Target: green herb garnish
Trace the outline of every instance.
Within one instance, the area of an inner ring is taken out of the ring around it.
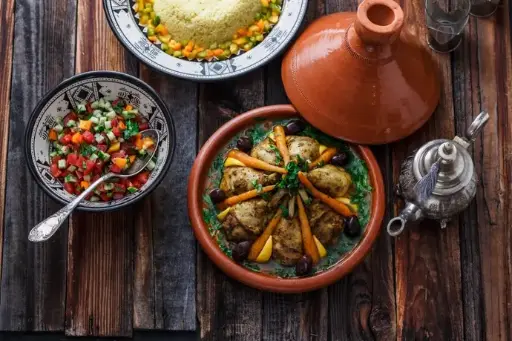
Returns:
[[[126,128],[123,133],[124,133],[124,139],[127,140],[136,135],[139,131],[139,127],[137,123],[131,120],[127,120],[126,123]]]

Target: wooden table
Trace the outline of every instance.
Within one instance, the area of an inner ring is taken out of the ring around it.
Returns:
[[[203,340],[484,340],[493,341],[512,340],[512,112],[510,8],[506,0],[491,19],[470,19],[462,46],[452,54],[435,55],[443,81],[440,105],[430,121],[415,135],[399,143],[373,148],[383,169],[387,190],[387,219],[395,212],[393,188],[402,159],[428,139],[460,135],[481,110],[489,110],[491,119],[472,151],[480,179],[476,201],[444,230],[429,221],[393,240],[382,232],[370,256],[352,274],[329,288],[302,295],[280,295],[256,291],[226,278],[196,246],[186,214],[186,180],[197,149],[222,124],[239,113],[260,106],[287,102],[280,79],[280,59],[262,69],[237,79],[215,84],[200,84],[161,75],[138,63],[116,40],[107,25],[100,0],[4,0],[0,2],[0,192],[1,252],[0,331],[62,331],[71,336],[131,336],[136,329],[198,330]],[[139,76],[158,91],[171,109],[177,128],[177,151],[169,174],[150,197],[134,207],[109,214],[76,213],[50,242],[37,245],[27,242],[28,229],[60,207],[47,197],[32,179],[23,154],[25,126],[33,108],[44,93],[75,73],[100,69],[117,70]],[[327,13],[356,10],[357,0],[310,0],[307,22]],[[425,33],[423,0],[402,0],[406,15],[406,27],[424,42]]]

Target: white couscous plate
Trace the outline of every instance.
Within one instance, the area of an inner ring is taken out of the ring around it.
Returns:
[[[199,81],[216,81],[235,77],[251,71],[265,64],[281,53],[291,41],[297,32],[305,15],[308,0],[283,0],[283,7],[279,21],[265,37],[263,41],[252,49],[226,60],[205,61],[191,61],[174,57],[164,52],[156,45],[149,41],[135,15],[133,0],[103,0],[104,8],[110,26],[121,43],[143,63],[161,72],[181,78]]]

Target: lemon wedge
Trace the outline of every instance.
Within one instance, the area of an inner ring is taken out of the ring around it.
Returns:
[[[358,211],[358,205],[351,202],[350,199],[349,199],[345,197],[339,197],[335,199],[343,203],[349,207],[354,213],[357,213]]]
[[[324,145],[320,145],[319,147],[319,151],[320,155],[323,154],[323,153],[328,147]]]
[[[263,248],[257,257],[255,261],[259,263],[264,263],[268,262],[272,254],[272,246],[273,248],[272,236],[270,236],[266,242]]]
[[[234,158],[230,157],[228,157],[225,161],[224,166],[227,167],[236,166],[240,166],[244,167],[245,165],[245,164],[238,160]]]
[[[322,244],[316,237],[317,236],[313,236],[314,240],[318,250],[319,254],[321,258],[325,257],[327,254],[327,252],[325,248]]]
[[[232,207],[228,207],[228,208],[224,210],[217,215],[217,217],[219,221],[223,221],[225,219],[231,208]]]

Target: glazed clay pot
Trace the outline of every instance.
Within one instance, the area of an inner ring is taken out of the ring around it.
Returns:
[[[208,227],[203,218],[203,197],[208,179],[208,171],[221,149],[237,134],[263,120],[275,120],[298,117],[297,111],[291,105],[276,105],[256,109],[241,115],[229,121],[215,132],[203,146],[198,154],[191,171],[188,184],[188,213],[194,233],[204,251],[213,262],[224,272],[231,277],[247,285],[261,290],[285,293],[297,293],[309,291],[321,288],[333,283],[347,274],[366,257],[379,234],[384,213],[384,204],[385,200],[383,179],[377,162],[369,148],[361,146],[354,146],[355,150],[365,162],[368,168],[370,182],[373,189],[371,201],[371,216],[359,243],[337,263],[327,270],[309,277],[285,279],[251,271],[235,262],[221,251],[217,243],[210,235]]]
[[[320,18],[308,27],[284,58],[282,68],[282,76],[287,95],[293,104],[308,122],[328,134],[349,141],[362,144],[384,144],[401,139],[411,134],[426,122],[439,102],[440,88],[437,70],[428,52],[420,45],[418,37],[402,31],[404,16],[402,9],[392,0],[366,0],[359,7],[357,13],[337,13]]]

